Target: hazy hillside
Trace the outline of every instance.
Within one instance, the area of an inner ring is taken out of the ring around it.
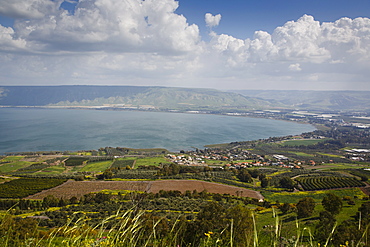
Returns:
[[[163,109],[186,110],[226,110],[230,109],[237,110],[265,109],[282,108],[292,109],[348,111],[353,110],[370,110],[370,91],[310,91],[276,90],[246,90],[227,92],[209,89],[158,87],[116,86],[4,86],[0,88],[0,105],[7,106],[96,106],[109,105],[114,106],[137,107],[143,106]]]
[[[120,96],[127,96],[144,92],[150,89],[147,87],[141,87],[127,86],[123,87],[119,86],[108,86],[110,87],[102,86],[4,86],[0,88],[0,105],[21,106],[43,106],[51,104],[56,104],[62,101],[78,102],[84,100],[93,100],[96,98],[106,98]]]
[[[109,105],[132,106],[146,106],[164,109],[210,109],[223,108],[227,109],[231,108],[256,109],[264,109],[272,106],[268,101],[244,96],[236,93],[224,92],[208,89],[169,88],[163,87],[145,87],[123,86],[43,86],[36,87],[21,86],[17,87],[0,87],[0,105],[15,106],[44,106],[48,105],[65,106],[94,106]]]
[[[241,90],[239,91],[235,90],[235,92],[251,97],[255,97],[260,99],[287,105],[285,106],[298,109],[321,110],[334,110],[338,111],[343,110],[366,110],[370,109],[370,91],[313,91],[279,90]]]

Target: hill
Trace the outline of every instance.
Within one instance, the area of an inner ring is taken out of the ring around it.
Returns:
[[[263,109],[272,105],[266,100],[256,99],[236,93],[207,89],[176,88],[164,87],[147,87],[125,86],[5,86],[0,88],[0,105],[7,106],[100,106],[123,107],[138,107],[143,106],[149,108],[153,108],[175,110],[200,110],[233,109],[240,108],[247,109]]]
[[[305,110],[320,110],[318,111],[327,110],[339,111],[346,110],[344,111],[353,110],[370,110],[370,91],[311,91],[289,90],[236,90],[232,92],[243,94],[244,96],[253,97],[271,102],[275,102],[280,104],[285,105],[289,108]]]
[[[211,89],[187,88],[159,87],[131,86],[2,86],[0,89],[0,106],[47,106],[70,107],[91,107],[102,106],[116,108],[137,108],[167,110],[196,110],[217,112],[228,111],[242,111],[270,109],[289,109],[327,111],[359,111],[370,110],[370,91],[310,91],[288,90],[236,90],[227,92]]]

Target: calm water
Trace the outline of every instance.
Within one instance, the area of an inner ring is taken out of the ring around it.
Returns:
[[[165,148],[172,151],[189,150],[193,147],[202,148],[207,144],[224,143],[238,141],[252,140],[271,137],[298,134],[314,130],[314,126],[277,120],[211,115],[152,112],[85,110],[57,109],[34,109],[12,108],[0,108],[0,153],[28,151],[47,151],[56,150],[65,151],[97,149],[101,147],[160,148]]]

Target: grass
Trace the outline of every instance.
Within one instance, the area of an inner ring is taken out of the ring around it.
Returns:
[[[316,244],[312,235],[314,232],[315,226],[319,221],[320,212],[324,211],[324,209],[320,202],[316,202],[315,210],[311,216],[307,218],[299,219],[298,220],[295,212],[291,212],[284,215],[276,208],[271,208],[263,210],[256,214],[257,222],[257,229],[265,229],[265,226],[271,226],[264,230],[259,230],[259,234],[265,236],[269,234],[274,238],[278,237],[292,243],[292,245],[281,245],[282,246],[303,246],[301,247],[312,246],[321,246]],[[348,206],[346,202],[343,201],[343,206],[341,212],[335,217],[338,225],[347,220],[351,220],[355,213],[364,201],[361,199],[354,199],[355,205]],[[301,245],[293,244],[293,242],[298,240],[297,238],[302,239],[298,241],[304,240]],[[279,233],[275,232],[277,225],[278,227]],[[349,246],[363,246],[361,245],[351,245]],[[269,245],[270,246],[281,246],[279,245]],[[344,247],[349,245],[340,245]],[[334,246],[332,245],[324,245],[327,246]],[[264,246],[269,246],[267,245],[261,245]]]
[[[369,168],[368,167],[370,164],[368,163],[328,163],[326,164],[321,164],[314,166],[314,169],[319,170],[324,170],[341,169],[356,169],[365,167]]]
[[[86,156],[91,156],[92,154],[92,152],[69,152],[69,155],[73,155]]]
[[[7,221],[11,219],[9,214],[0,212],[0,225],[7,233],[0,236],[3,247],[44,246],[72,246],[76,247],[95,246],[120,246],[124,247],[141,246],[163,247],[168,246],[186,246],[209,247],[213,246],[226,247],[232,246],[277,247],[302,247],[333,246],[335,245],[320,245],[315,241],[314,234],[319,214],[323,209],[322,204],[318,203],[312,216],[301,219],[296,219],[296,213],[292,212],[284,215],[276,208],[270,208],[257,212],[251,212],[254,228],[249,242],[242,245],[234,243],[236,237],[232,233],[237,228],[232,228],[235,221],[231,220],[227,227],[220,232],[213,231],[212,228],[200,234],[204,236],[198,243],[185,245],[182,241],[183,222],[179,223],[179,218],[172,220],[164,218],[148,218],[145,214],[149,212],[158,212],[154,210],[138,210],[131,209],[117,212],[104,218],[96,225],[89,225],[89,212],[80,211],[71,216],[63,226],[48,229],[40,227],[23,240],[15,232],[18,228],[5,228],[10,225]],[[339,224],[353,216],[363,201],[355,198],[356,206],[350,206],[344,205],[343,210],[336,218]],[[365,237],[360,240],[356,240],[352,245],[345,244],[336,246],[368,246],[368,241]],[[106,190],[105,193],[116,194],[129,191],[111,190]],[[223,231],[231,229],[231,233],[226,240]],[[59,211],[61,207],[53,207],[47,211]],[[18,217],[32,216],[33,213],[18,215]],[[361,245],[358,241],[363,241],[367,245]],[[38,231],[43,234],[31,235]],[[178,212],[173,210],[164,210],[168,212]],[[167,228],[163,231],[165,224]],[[359,195],[355,190],[354,194]]]
[[[2,162],[13,162],[18,161],[24,158],[24,156],[9,156],[5,157],[6,158],[0,160]]]
[[[344,156],[340,155],[331,154],[323,153],[317,153],[317,154],[330,157],[338,158],[342,158]]]
[[[16,178],[12,177],[0,177],[0,184],[3,183],[10,181]]]
[[[271,177],[286,173],[288,174],[288,173],[292,171],[284,169],[279,169],[279,170],[271,174],[268,174],[269,177]]]
[[[315,157],[315,155],[314,154],[310,154],[302,152],[287,151],[285,152],[290,153],[297,155],[297,156],[308,157]]]
[[[250,163],[256,161],[252,159],[248,159],[250,160],[234,160],[234,163],[248,163],[249,162]]]
[[[165,233],[160,233],[163,222],[162,218],[148,220],[145,216],[145,211],[126,210],[106,217],[94,226],[88,225],[89,219],[85,212],[80,212],[73,217],[67,219],[65,225],[48,230],[46,229],[38,229],[45,233],[36,235],[37,230],[28,233],[28,238],[24,239],[20,238],[16,233],[17,229],[6,229],[7,234],[0,237],[2,241],[2,246],[6,247],[15,246],[19,247],[28,246],[33,246],[37,247],[46,246],[72,246],[76,247],[95,246],[120,246],[124,247],[139,246],[151,246],[155,247],[174,246],[185,246],[181,239],[181,232],[183,229],[178,220],[172,221],[168,221],[168,227]],[[254,226],[251,235],[250,242],[235,246],[258,246],[263,247],[267,246],[275,247],[279,246],[292,247],[305,247],[322,246],[316,243],[313,236],[315,225],[318,221],[313,219],[318,215],[318,211],[311,217],[299,220],[295,218],[295,213],[291,213],[284,215],[279,214],[279,210],[275,209],[271,209],[259,214],[252,213],[253,223]],[[200,242],[193,244],[186,244],[186,246],[208,247],[215,246],[225,247],[234,246],[235,236],[232,233],[234,229],[232,220],[229,225],[219,233],[212,231],[204,232]],[[8,214],[0,215],[0,223],[6,227],[9,225],[7,221],[12,222]],[[230,235],[227,240],[223,235],[223,231],[231,229]],[[356,243],[350,246],[363,246]],[[324,246],[333,246],[329,244]],[[25,214],[23,216],[30,216]]]
[[[23,168],[31,165],[32,163],[33,162],[21,161],[15,161],[11,163],[7,163],[0,166],[0,172],[3,173],[7,173],[15,171],[21,168]]]
[[[159,157],[142,158],[138,158],[136,161],[135,167],[133,168],[136,168],[140,166],[159,166],[161,162],[162,163],[168,163],[168,160],[162,156],[157,156]]]
[[[65,171],[65,167],[62,165],[58,165],[56,166],[52,166],[44,169],[40,172],[35,173],[38,175],[49,175],[60,174],[64,172]]]
[[[304,145],[302,146],[314,145],[320,142],[322,142],[327,140],[329,139],[298,139],[296,140],[290,140],[282,142],[282,145],[285,146],[297,146]]]
[[[83,167],[78,169],[77,171],[80,172],[100,172],[105,170],[109,168],[113,162],[112,160],[110,160],[106,161],[94,162],[89,163]]]
[[[209,165],[224,165],[230,163],[229,161],[216,160],[208,159],[204,159],[205,163]]]
[[[278,201],[281,203],[296,203],[301,199],[305,197],[312,197],[315,201],[317,203],[321,203],[322,199],[326,193],[332,193],[342,198],[345,196],[350,196],[352,197],[357,196],[358,198],[362,198],[366,196],[359,188],[354,188],[350,189],[344,189],[330,190],[310,191],[288,192],[278,192],[280,193],[266,191],[261,193],[265,198],[267,200],[271,202],[275,202]]]

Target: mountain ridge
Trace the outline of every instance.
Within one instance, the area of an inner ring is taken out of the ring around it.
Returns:
[[[0,106],[37,106],[60,107],[94,107],[98,106],[113,107],[125,107],[154,109],[163,110],[186,110],[223,111],[231,110],[234,111],[276,109],[330,111],[370,111],[370,91],[320,91],[288,90],[242,90],[222,91],[214,89],[192,88],[184,88],[153,86],[101,86],[79,85],[70,85],[68,86],[0,86]]]
[[[273,107],[268,101],[249,97],[237,93],[220,91],[213,89],[182,88],[164,87],[109,86],[4,86],[0,88],[0,105],[7,106],[100,106],[105,105],[116,106],[114,105],[137,107],[145,105],[160,109],[171,109],[175,110],[192,109],[237,108],[250,109],[262,109],[266,107]]]
[[[239,93],[245,96],[257,98],[262,100],[266,100],[272,103],[277,102],[284,105],[289,108],[303,110],[312,110],[325,111],[329,110],[338,111],[363,110],[370,110],[370,91],[325,91],[303,90],[231,90],[231,92]]]

